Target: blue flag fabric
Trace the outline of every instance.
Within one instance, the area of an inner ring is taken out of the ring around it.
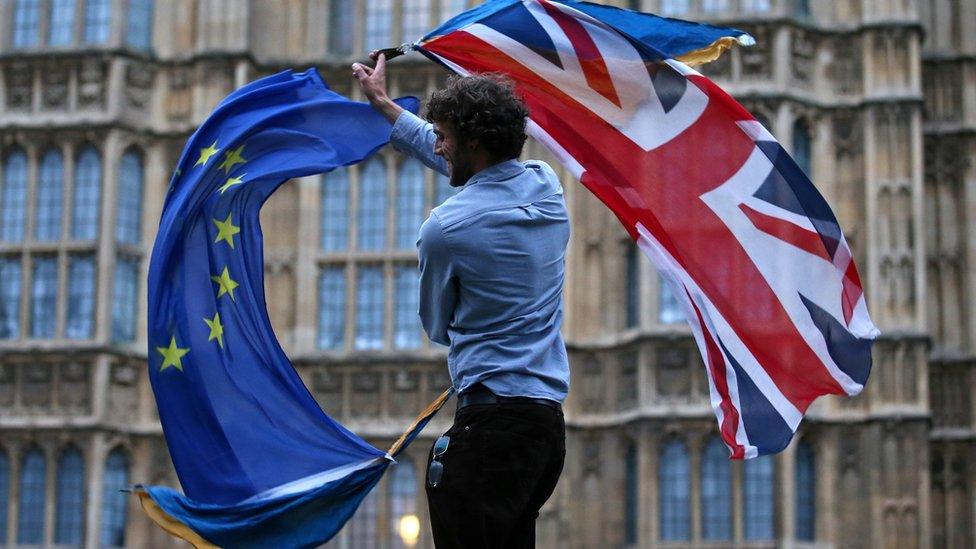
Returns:
[[[209,542],[227,547],[303,546],[327,541],[342,525],[393,459],[326,416],[305,386],[274,336],[264,297],[262,234],[258,216],[263,203],[285,181],[360,161],[388,142],[391,125],[367,104],[353,102],[329,90],[315,69],[300,73],[287,71],[250,83],[227,96],[187,142],[169,187],[149,268],[148,367],[168,448],[186,496],[169,489],[152,487],[143,490],[166,513],[191,528]],[[419,105],[415,97],[396,100],[403,107],[416,113]]]

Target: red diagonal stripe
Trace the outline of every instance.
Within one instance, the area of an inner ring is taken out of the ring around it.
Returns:
[[[819,234],[808,230],[788,221],[759,212],[743,203],[738,206],[758,229],[768,234],[827,261],[832,262]]]

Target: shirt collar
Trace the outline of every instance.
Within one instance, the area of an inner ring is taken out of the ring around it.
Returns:
[[[516,157],[493,165],[478,172],[469,179],[465,186],[469,186],[484,181],[503,181],[519,175],[527,169]]]

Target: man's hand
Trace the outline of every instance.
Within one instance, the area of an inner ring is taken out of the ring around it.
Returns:
[[[386,77],[385,71],[386,67],[385,55],[376,50],[370,53],[370,58],[376,60],[376,65],[374,69],[356,62],[352,64],[353,75],[358,81],[365,96],[373,107],[379,111],[393,124],[403,109],[391,100],[387,94]]]

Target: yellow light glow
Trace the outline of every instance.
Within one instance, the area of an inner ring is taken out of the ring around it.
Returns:
[[[412,547],[416,545],[419,539],[420,529],[420,523],[418,517],[411,514],[402,516],[399,521],[399,534],[404,544],[409,547]]]

